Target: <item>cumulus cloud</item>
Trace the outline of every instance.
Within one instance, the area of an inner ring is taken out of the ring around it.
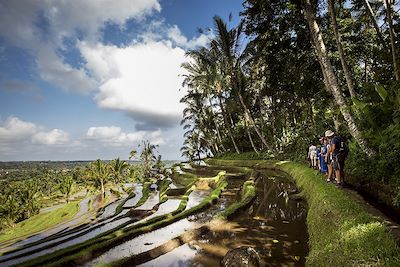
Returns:
[[[24,121],[16,117],[8,117],[0,128],[0,144],[2,148],[7,150],[18,147],[32,144],[49,145],[61,145],[65,144],[69,141],[69,137],[67,133],[59,129],[53,129],[47,132],[46,129],[31,122]]]
[[[23,121],[16,117],[10,117],[6,119],[6,120],[0,128],[0,141],[3,142],[12,141],[10,142],[19,141],[25,141],[35,134],[38,130],[38,127],[34,124],[30,122],[27,122]]]
[[[152,41],[144,43],[139,43],[125,47],[121,47],[98,44],[94,46],[83,42],[79,44],[80,51],[87,62],[86,67],[102,82],[95,97],[97,104],[103,108],[123,111],[140,123],[142,129],[153,129],[175,126],[181,117],[183,106],[179,101],[184,94],[184,90],[179,90],[182,84],[181,65],[186,59],[184,50],[179,47],[173,47],[170,42]]]
[[[32,122],[25,121],[17,117],[10,117],[0,123],[0,160],[52,159],[92,159],[101,156],[105,158],[110,158],[110,154],[116,157],[127,157],[130,150],[146,139],[155,145],[166,145],[167,143],[161,130],[151,131],[139,131],[129,132],[123,131],[121,127],[113,126],[89,127],[86,132],[83,132],[77,136],[72,137],[66,132],[60,129],[47,129]]]
[[[135,120],[137,132],[128,133],[119,128],[102,129],[96,126],[79,141],[79,145],[86,146],[88,142],[95,142],[100,139],[104,144],[116,146],[122,143],[126,143],[145,138],[161,143],[168,141],[165,137],[166,131],[176,130],[182,115],[183,106],[179,101],[185,92],[181,87],[183,70],[179,67],[186,61],[185,51],[207,43],[212,36],[212,32],[206,32],[192,38],[186,38],[177,25],[169,25],[162,19],[147,18],[152,14],[161,11],[160,0],[95,0],[77,1],[39,0],[35,1],[25,0],[18,1],[6,0],[0,2],[0,38],[6,41],[6,45],[16,46],[28,50],[35,59],[38,72],[41,79],[64,90],[90,94],[100,108],[123,112]],[[108,24],[118,25],[124,32],[128,21],[133,20],[137,22],[146,21],[142,25],[134,31],[140,33],[128,43],[122,44],[103,44],[101,35]],[[34,133],[28,134],[23,144],[52,146],[66,143],[69,137],[67,133],[57,129],[47,130],[34,124]],[[111,142],[106,142],[107,138],[100,137],[108,131],[112,133]],[[23,88],[24,84],[8,83],[7,87]],[[73,49],[74,59],[66,57]],[[1,125],[3,132],[7,128],[5,123]]]
[[[32,141],[34,143],[48,145],[52,145],[65,144],[69,141],[69,137],[67,133],[59,129],[54,129],[48,132],[39,132],[34,135],[33,134]]]
[[[8,0],[0,2],[0,35],[11,44],[31,51],[37,60],[40,75],[42,79],[68,91],[89,92],[97,87],[97,83],[82,69],[77,69],[64,62],[64,58],[55,52],[62,47],[65,38],[76,36],[78,31],[88,40],[95,42],[98,38],[99,33],[106,23],[113,23],[123,27],[125,22],[130,19],[139,20],[155,11],[160,11],[161,7],[157,0],[121,0],[117,1],[109,0],[64,1],[48,0],[31,1],[27,0],[19,1]]]
[[[184,36],[180,30],[177,25],[172,25],[174,26],[168,28],[167,31],[167,36],[179,46],[189,49],[193,49],[200,46],[206,46],[207,44],[214,35],[212,31],[210,31],[205,34],[200,34],[200,35],[189,40],[186,36]]]
[[[140,21],[148,15],[161,10],[159,0],[109,0],[65,1],[47,0],[31,1],[27,0],[17,1],[8,0],[0,2],[0,35],[11,44],[30,50],[35,57],[40,77],[44,80],[65,90],[86,93],[92,92],[98,105],[103,108],[123,111],[136,120],[138,129],[152,129],[170,127],[177,124],[181,116],[182,105],[178,103],[184,91],[179,92],[182,82],[180,65],[186,60],[184,56],[185,50],[201,45],[205,45],[212,36],[211,32],[189,39],[183,35],[177,25],[167,25],[164,20],[153,20],[143,25],[142,33],[127,46],[102,45],[100,33],[107,23],[115,24],[123,28],[126,22],[132,19]],[[86,64],[78,66],[70,66],[61,53],[72,48],[64,42],[68,39],[72,40],[72,46],[76,46],[78,52]]]
[[[161,135],[161,130],[153,131],[138,131],[127,133],[123,132],[120,127],[112,126],[103,126],[101,127],[90,127],[86,134],[87,139],[90,140],[100,141],[106,145],[119,146],[123,146],[137,144],[142,141],[147,140],[156,145],[160,145],[165,144],[165,142]]]
[[[97,88],[98,84],[93,78],[88,76],[86,72],[83,68],[75,68],[63,62],[62,58],[55,53],[50,47],[43,46],[43,47],[37,49],[37,64],[40,75],[42,79],[50,83],[62,88],[67,91],[71,91],[83,93],[89,93]]]

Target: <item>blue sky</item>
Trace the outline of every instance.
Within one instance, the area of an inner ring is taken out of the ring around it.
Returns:
[[[179,124],[183,107],[178,101],[186,90],[181,88],[183,70],[179,67],[186,59],[184,55],[185,51],[204,45],[212,38],[213,16],[218,15],[227,20],[231,12],[234,18],[228,25],[236,26],[242,6],[242,1],[224,0],[190,1],[186,0],[109,0],[55,1],[5,0],[0,3],[0,161],[23,160],[70,160],[127,158],[129,152],[145,139],[159,145],[159,151],[165,159],[179,159],[183,131]],[[199,28],[205,29],[200,34]]]

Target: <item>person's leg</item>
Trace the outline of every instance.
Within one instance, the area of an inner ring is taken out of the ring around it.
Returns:
[[[335,170],[336,182],[339,184],[343,183],[342,182],[341,174],[341,170],[340,169],[336,169],[338,170]]]
[[[342,182],[342,174],[341,176],[342,170],[341,172],[342,167],[341,165],[340,158],[339,160],[337,156],[336,156],[334,160],[335,162],[335,173],[336,179],[335,177],[337,184],[341,184]]]
[[[330,162],[328,165],[328,172],[327,181],[329,182],[331,180],[332,176],[332,165]]]
[[[321,171],[321,158],[322,157],[318,156],[318,170]]]

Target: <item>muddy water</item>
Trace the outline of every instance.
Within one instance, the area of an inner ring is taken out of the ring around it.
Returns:
[[[247,209],[237,214],[230,221],[228,229],[210,232],[195,240],[157,258],[146,262],[141,266],[219,266],[221,260],[229,250],[242,246],[252,246],[258,253],[261,260],[261,266],[305,266],[305,258],[308,254],[306,220],[307,210],[304,201],[293,200],[287,197],[296,189],[291,181],[277,173],[263,171],[256,185],[257,197],[253,204]]]

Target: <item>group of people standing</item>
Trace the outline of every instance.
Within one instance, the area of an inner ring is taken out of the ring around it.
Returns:
[[[311,144],[309,148],[307,157],[311,168],[318,169],[322,173],[326,175],[326,181],[335,183],[338,187],[342,187],[344,183],[344,171],[345,161],[348,155],[348,150],[346,142],[342,138],[338,136],[331,130],[327,130],[324,136],[319,139],[320,144],[318,145]]]

